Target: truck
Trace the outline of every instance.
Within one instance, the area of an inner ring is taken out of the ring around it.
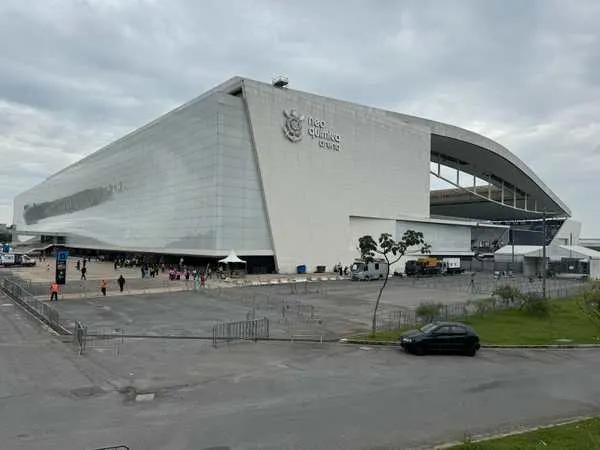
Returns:
[[[450,275],[459,274],[464,272],[464,270],[461,266],[461,261],[459,257],[451,257],[447,258],[442,258],[442,273]]]
[[[36,261],[27,255],[19,253],[0,253],[0,266],[8,267],[22,266],[29,267],[36,265]]]
[[[445,258],[441,259],[434,257],[423,257],[416,260],[410,260],[405,263],[405,273],[407,276],[424,275],[448,275],[459,274],[465,271],[461,267],[460,258]]]
[[[351,280],[356,281],[365,281],[383,279],[387,275],[388,267],[388,263],[383,259],[374,259],[376,260],[365,262],[367,261],[357,260],[351,265]]]

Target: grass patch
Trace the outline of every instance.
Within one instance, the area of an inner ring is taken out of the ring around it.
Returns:
[[[467,443],[451,447],[452,450],[525,450],[534,449],[563,450],[569,449],[584,450],[595,450],[600,449],[600,418],[594,418],[592,419],[576,422],[570,424],[547,428],[506,437],[477,443]]]
[[[540,345],[565,343],[582,344],[600,343],[600,323],[596,324],[581,311],[577,303],[578,298],[562,300],[550,300],[550,314],[545,317],[537,317],[529,315],[520,310],[511,310],[495,311],[487,313],[482,317],[478,316],[472,316],[463,322],[472,326],[480,336],[482,344],[497,345]],[[407,327],[399,330],[379,332],[373,338],[368,335],[355,336],[354,339],[360,339],[380,341],[398,341],[401,334],[408,329],[416,327]]]
[[[546,317],[539,317],[531,316],[520,310],[514,310],[496,311],[483,317],[471,316],[465,322],[474,327],[480,336],[482,343],[487,344],[528,345],[558,344],[563,338],[576,344],[599,343],[600,330],[597,324],[590,320],[580,309],[577,303],[577,299],[571,299],[550,301],[550,314]]]

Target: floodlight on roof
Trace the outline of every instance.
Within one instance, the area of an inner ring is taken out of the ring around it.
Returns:
[[[288,77],[282,75],[278,75],[272,79],[272,85],[275,87],[282,88],[286,87],[289,83]]]

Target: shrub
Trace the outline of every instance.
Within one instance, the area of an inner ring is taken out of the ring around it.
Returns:
[[[488,298],[472,300],[468,303],[474,306],[475,310],[475,314],[482,318],[487,314],[496,310],[496,298],[492,297]]]
[[[437,304],[433,302],[424,302],[419,304],[415,311],[418,318],[422,319],[425,322],[433,322],[439,317],[441,309],[443,305],[441,304]]]
[[[600,284],[595,282],[592,286],[583,292],[581,297],[581,301],[578,301],[578,304],[583,313],[594,323],[600,328]]]
[[[492,296],[500,299],[506,307],[511,306],[515,306],[520,299],[522,295],[519,289],[514,287],[510,285],[503,285],[498,287],[492,292]]]
[[[550,307],[548,301],[544,298],[540,294],[535,292],[527,293],[521,296],[522,303],[521,308],[525,313],[532,316],[543,317],[548,316],[550,312]]]

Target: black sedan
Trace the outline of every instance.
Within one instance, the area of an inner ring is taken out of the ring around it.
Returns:
[[[465,324],[452,322],[438,322],[434,323],[430,323],[417,330],[408,331],[401,335],[400,344],[405,351],[419,355],[427,353],[460,353],[470,356],[474,356],[480,348],[480,341],[479,337],[473,329]]]

